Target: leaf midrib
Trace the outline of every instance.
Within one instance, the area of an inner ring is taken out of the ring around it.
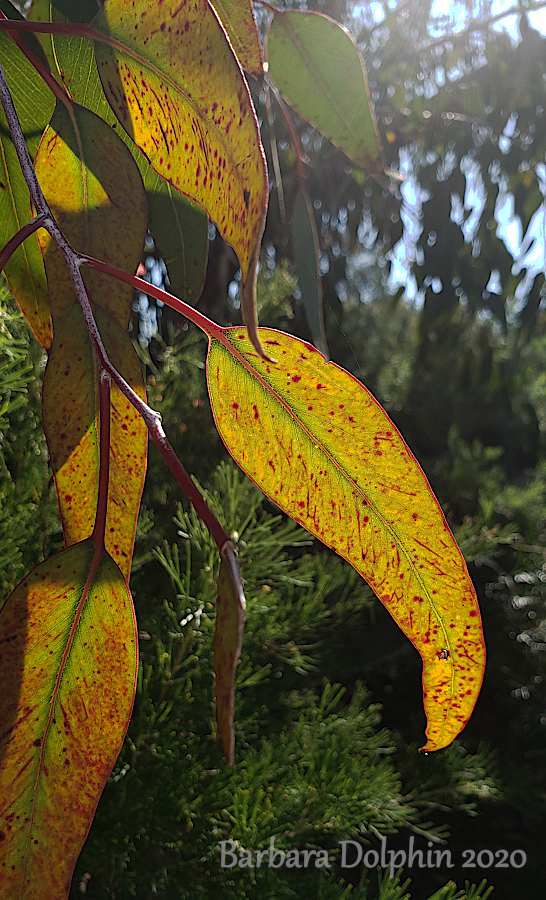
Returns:
[[[82,592],[67,639],[66,645],[62,656],[49,705],[49,713],[41,744],[35,784],[33,792],[31,811],[29,815],[28,832],[24,855],[24,863],[23,876],[21,881],[22,891],[25,890],[26,875],[29,863],[30,845],[39,791],[40,780],[43,772],[43,761],[62,680],[68,659],[72,650],[75,635],[79,627],[84,606],[87,600],[96,574],[99,568],[101,560],[105,552],[102,543],[97,540],[89,568],[89,573],[84,585]],[[23,900],[25,895],[21,894],[21,900]],[[88,542],[92,542],[94,538],[90,538]]]

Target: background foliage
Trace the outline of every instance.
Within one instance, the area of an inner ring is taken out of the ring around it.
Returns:
[[[148,376],[150,404],[160,410],[176,451],[204,486],[219,517],[237,538],[249,604],[248,622],[238,676],[236,767],[226,770],[215,734],[211,655],[216,551],[201,523],[184,508],[152,446],[131,583],[139,621],[140,673],[134,714],[123,750],[103,796],[74,877],[72,895],[98,898],[267,897],[375,898],[401,900],[409,889],[351,869],[320,879],[320,870],[220,870],[218,840],[235,839],[243,847],[265,847],[274,834],[277,847],[333,847],[348,837],[376,847],[378,836],[389,835],[389,849],[443,839],[458,862],[464,849],[525,849],[529,863],[520,870],[411,869],[411,897],[444,900],[458,896],[444,882],[489,879],[499,899],[532,892],[539,880],[546,787],[546,590],[545,516],[546,318],[541,303],[544,292],[544,38],[532,28],[533,14],[516,16],[517,42],[491,22],[491,3],[461,4],[458,23],[432,18],[431,2],[314,5],[346,23],[363,49],[389,164],[407,178],[363,179],[325,139],[294,117],[305,155],[305,170],[321,244],[328,342],[332,358],[361,378],[387,409],[426,471],[465,555],[480,598],[488,650],[488,671],[478,706],[462,738],[446,751],[425,758],[416,751],[422,738],[419,659],[356,573],[287,521],[227,461],[213,425],[204,382],[204,340],[165,311],[157,337],[140,349]],[[42,362],[8,296],[2,294],[0,328],[1,591],[5,599],[25,570],[59,548],[61,542],[40,423],[39,381]],[[260,284],[261,322],[309,338],[274,179]],[[237,273],[233,253],[215,236],[202,308],[222,323],[238,321]],[[284,121],[264,89],[254,86],[266,150],[278,148],[287,213],[297,188],[294,153]]]

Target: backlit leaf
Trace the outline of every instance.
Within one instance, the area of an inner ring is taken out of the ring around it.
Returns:
[[[76,302],[57,327],[44,378],[43,397],[43,419],[56,486],[66,547],[90,537],[94,526],[98,494],[99,461],[98,442],[99,423],[98,412],[98,387],[91,344],[79,306]],[[105,540],[107,550],[129,581],[135,530],[146,468],[147,429],[141,417],[116,386],[112,383],[111,394],[110,461],[108,503]],[[98,326],[110,360],[141,397],[145,400],[145,389],[140,364],[129,338],[108,314],[96,306],[95,311]]]
[[[99,78],[92,44],[86,39],[70,35],[54,35],[55,61],[65,86],[73,100],[97,114],[117,131],[118,136],[126,143],[139,169],[147,195],[150,231],[166,265],[170,284],[170,290],[190,303],[195,303],[200,296],[204,282],[208,244],[208,218],[203,209],[170,185],[165,179],[159,176],[119,123],[107,101]],[[55,13],[52,21],[66,21]]]
[[[240,657],[246,607],[246,603],[233,547],[229,546],[228,554],[222,552],[217,588],[216,620],[214,642],[215,691],[216,695],[218,729],[227,763],[232,765],[234,761],[234,728],[233,724],[235,697],[235,679],[237,663]]]
[[[38,37],[30,32],[23,32],[18,35],[18,41],[26,45],[31,52],[33,52],[42,63],[48,66],[47,56]],[[10,0],[0,0],[0,13],[3,13],[0,18],[5,18],[22,21],[25,18],[13,4]]]
[[[137,634],[131,597],[120,571],[108,555],[89,540],[53,556],[30,573],[8,598],[0,614],[0,759],[0,869],[2,897],[38,900],[60,900],[68,894],[73,868],[85,838],[99,798],[119,752],[131,713],[137,669]]]
[[[225,239],[236,250],[245,282],[259,245],[267,200],[267,182],[264,158],[256,118],[244,76],[214,12],[205,0],[187,4],[174,0],[151,4],[146,0],[137,0],[130,4],[122,0],[108,0],[94,21],[93,28],[115,42],[115,48],[99,40],[94,43],[97,65],[106,96],[123,127],[148,158],[156,171],[176,188],[197,201],[208,213]]]
[[[275,12],[267,37],[266,54],[269,74],[286,100],[298,113],[326,136],[354,162],[368,173],[381,174],[384,168],[380,139],[372,106],[363,59],[356,43],[350,34],[338,23],[326,16],[308,11],[291,10]]]
[[[2,32],[0,36],[0,56],[31,155],[35,154],[41,136],[53,112],[54,98],[42,79],[6,33]],[[46,348],[50,346],[52,337],[48,293],[43,261],[35,233],[14,252],[4,269],[4,274],[16,300],[38,341]],[[0,107],[0,247],[4,246],[13,235],[32,218],[28,188],[23,177],[3,112]]]
[[[48,0],[33,0],[26,11],[26,17],[28,21],[39,22],[50,22],[51,16],[51,6]],[[56,76],[56,69],[52,43],[52,35],[48,34],[36,34],[36,37],[40,44],[47,58],[51,72]]]
[[[239,465],[276,504],[359,570],[423,658],[424,705],[428,720],[426,750],[442,749],[456,737],[470,716],[482,683],[485,653],[476,595],[463,559],[424,474],[393,423],[368,391],[348,373],[324,359],[312,346],[286,334],[260,328],[260,336],[267,353],[279,360],[276,364],[259,359],[244,329],[233,328],[212,334],[208,359],[208,381],[215,421],[225,444]]]
[[[213,0],[212,4],[216,11],[227,33],[235,52],[242,67],[251,74],[257,76],[261,75],[263,71],[263,56],[251,0]]]
[[[306,191],[301,189],[296,196],[291,221],[292,240],[294,251],[294,263],[307,319],[315,346],[328,358],[328,352],[324,327],[323,314],[322,282],[319,264],[319,245],[315,222],[310,201]]]
[[[111,128],[95,114],[75,103],[69,111],[63,103],[58,102],[52,120],[43,137],[36,159],[36,172],[46,198],[62,231],[76,250],[131,271],[136,270],[143,247],[147,224],[147,204],[140,174],[127,148]],[[39,238],[45,260],[54,324],[59,321],[74,302],[75,293],[64,258],[49,234],[42,229]],[[99,273],[86,271],[84,277],[92,295],[124,328],[128,327],[132,302],[132,289]]]

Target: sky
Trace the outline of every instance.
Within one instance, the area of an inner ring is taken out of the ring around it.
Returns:
[[[531,219],[524,234],[521,219],[515,214],[515,199],[508,186],[508,181],[499,169],[497,184],[498,191],[495,209],[496,233],[513,259],[512,275],[523,275],[516,291],[514,313],[522,305],[537,275],[543,270],[546,253],[546,164],[540,161],[536,167],[536,176],[543,199]],[[423,292],[419,292],[412,270],[414,263],[421,264],[419,243],[428,236],[423,235],[423,205],[431,197],[419,184],[418,172],[414,170],[411,146],[400,150],[399,170],[403,176],[401,217],[404,227],[403,235],[389,254],[390,267],[389,288],[393,291],[404,286],[406,297],[420,306],[423,301]],[[465,241],[473,245],[476,240],[480,220],[485,207],[486,194],[481,171],[476,161],[470,155],[459,162],[466,181],[464,196],[453,194],[451,198],[451,219],[461,227]],[[463,29],[468,21],[464,3],[457,0],[434,0],[431,13],[439,20],[437,28],[431,27],[431,37],[440,36],[449,22],[449,31]],[[506,32],[514,43],[519,42],[518,15],[508,15],[494,24],[494,30]],[[517,126],[517,115],[513,114],[507,120],[503,134],[498,142],[501,155],[508,152]],[[530,26],[546,35],[546,8],[528,14]],[[515,0],[492,0],[490,15],[494,16],[514,8]],[[503,293],[499,272],[492,270],[486,289],[491,294]],[[442,290],[441,280],[431,272],[425,283],[436,293]],[[373,2],[371,11],[379,24],[383,15],[381,5]],[[389,0],[395,6],[396,0]]]
[[[457,28],[457,22],[461,23],[459,27],[463,28],[466,14],[464,3],[453,0],[435,0],[432,7],[432,14],[436,17],[447,15]],[[518,15],[512,14],[500,20],[493,26],[494,30],[507,32],[513,41],[517,41],[519,37],[518,30]],[[528,14],[530,26],[544,34],[546,33],[546,8]],[[512,0],[492,0],[490,16],[494,16],[513,9],[518,5]]]
[[[432,16],[441,20],[446,15],[450,24],[456,31],[464,28],[467,15],[464,2],[460,0],[435,0],[431,8]],[[507,32],[513,41],[519,41],[517,14],[511,14],[501,19],[493,26],[494,30]],[[528,13],[530,26],[543,34],[546,34],[546,8]],[[517,0],[491,0],[491,16],[499,15],[505,11],[509,12],[517,6]],[[378,25],[384,17],[382,6],[378,1],[370,4],[372,14]],[[431,37],[440,36],[443,32],[443,28],[435,29],[431,26]],[[389,6],[394,9],[397,4],[397,0],[389,0]],[[354,12],[359,12],[357,6]]]

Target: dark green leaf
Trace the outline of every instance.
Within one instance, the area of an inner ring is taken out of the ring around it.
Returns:
[[[295,266],[304,305],[314,344],[328,360],[329,356],[324,328],[322,296],[322,284],[319,266],[319,248],[317,232],[310,201],[305,189],[301,189],[296,196],[292,218],[292,235]]]

